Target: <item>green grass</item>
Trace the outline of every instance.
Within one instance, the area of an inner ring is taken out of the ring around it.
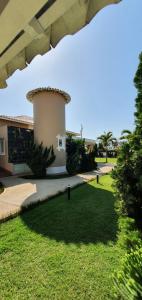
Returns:
[[[108,174],[107,176],[101,177],[99,185],[94,181],[83,185],[71,191],[71,200],[67,201],[67,195],[63,194],[32,209],[18,217],[5,223],[1,224],[0,231],[0,300],[19,300],[38,299],[67,300],[93,300],[110,299],[113,283],[111,278],[113,271],[118,268],[120,259],[123,254],[117,243],[117,217],[114,210],[114,202],[115,202],[111,185],[112,180]]]
[[[94,159],[96,160],[94,161],[99,162],[106,163],[106,158],[105,157],[101,158],[103,157],[98,157]],[[108,158],[108,163],[112,163],[116,164],[117,162],[117,158]]]

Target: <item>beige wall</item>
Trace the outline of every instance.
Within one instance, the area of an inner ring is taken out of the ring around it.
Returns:
[[[93,150],[95,143],[96,142],[92,143],[94,142],[85,141],[85,145],[91,150]]]
[[[11,172],[13,171],[13,164],[9,163],[8,162],[8,132],[6,124],[5,126],[1,126],[0,129],[0,138],[4,138],[5,142],[5,155],[0,155],[0,167],[1,167]]]
[[[58,135],[65,136],[65,100],[63,96],[58,93],[49,92],[45,91],[37,94],[33,97],[33,101],[34,121],[34,131],[35,141],[40,144],[42,141],[44,146],[49,146],[53,145],[56,158],[53,164],[52,163],[52,167],[56,167],[65,166],[66,164],[66,153],[63,149],[59,151],[57,150],[58,144],[58,139],[55,137]]]

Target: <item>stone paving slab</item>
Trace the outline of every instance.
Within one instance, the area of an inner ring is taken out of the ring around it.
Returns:
[[[65,178],[57,179],[52,179],[34,180],[24,179],[14,176],[2,178],[1,181],[4,184],[5,188],[4,192],[0,196],[0,221],[6,219],[10,216],[20,213],[21,209],[39,201],[43,201],[47,199],[52,196],[65,191],[68,185],[74,187],[90,180],[95,179],[97,173],[102,174],[107,173],[111,171],[113,166],[110,164],[99,164],[100,169],[97,171],[88,172],[83,174],[79,174],[75,176]]]

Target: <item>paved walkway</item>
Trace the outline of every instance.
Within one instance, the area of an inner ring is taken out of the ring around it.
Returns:
[[[1,179],[1,182],[4,184],[5,188],[4,192],[0,196],[0,221],[6,219],[10,216],[13,215],[13,216],[19,213],[23,207],[26,207],[31,204],[39,201],[43,201],[48,198],[66,190],[66,189],[69,184],[72,188],[80,184],[88,181],[95,178],[97,173],[102,174],[110,172],[114,166],[111,164],[99,164],[100,169],[97,171],[89,172],[70,177],[59,179],[51,179],[35,180],[23,179],[16,176],[6,177]]]

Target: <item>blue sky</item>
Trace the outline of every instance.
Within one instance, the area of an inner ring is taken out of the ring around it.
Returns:
[[[80,128],[80,124],[83,124],[83,137],[95,138],[102,133],[109,130],[113,131],[115,137],[119,137],[122,129],[132,129],[134,125],[134,100],[136,96],[136,91],[133,84],[133,80],[138,64],[138,58],[139,54],[142,50],[142,0],[124,0],[118,5],[112,5],[107,7],[97,14],[91,23],[73,36],[67,36],[61,40],[57,47],[43,56],[37,56],[25,70],[21,71],[16,71],[8,81],[8,87],[0,91],[0,114],[11,115],[28,115],[32,116],[32,106],[26,99],[25,95],[31,89],[39,87],[49,86],[59,88],[68,92],[72,98],[71,102],[66,107],[66,128],[70,130],[79,132]]]

